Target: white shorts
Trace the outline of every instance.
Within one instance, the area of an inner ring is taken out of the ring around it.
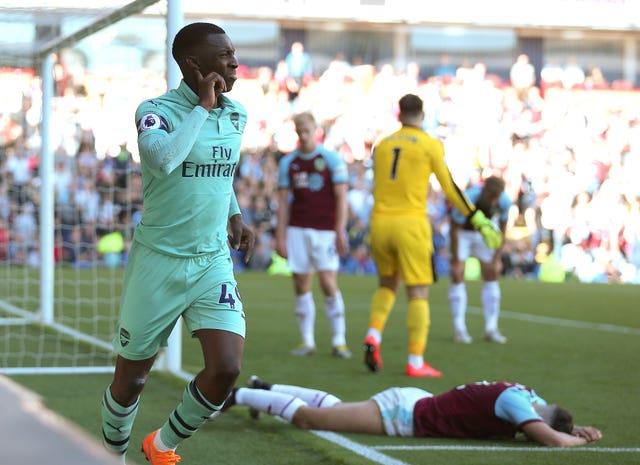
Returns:
[[[458,233],[458,260],[465,262],[470,257],[476,257],[480,262],[489,263],[493,261],[495,250],[490,249],[485,243],[480,233],[476,231],[460,230]]]
[[[381,413],[385,431],[388,436],[393,436],[414,437],[413,413],[416,402],[421,399],[427,397],[431,397],[434,395],[422,389],[411,387],[394,387],[381,392],[371,397],[377,404]]]
[[[309,228],[304,228],[288,226],[286,236],[288,259],[288,267],[293,273],[300,274],[309,274],[316,271],[337,271],[339,268],[339,257],[336,248],[336,235],[335,231],[318,230]]]

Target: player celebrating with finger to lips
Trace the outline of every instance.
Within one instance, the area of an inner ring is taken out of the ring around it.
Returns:
[[[113,380],[102,396],[102,427],[105,446],[124,460],[141,393],[156,357],[180,317],[201,346],[205,367],[187,384],[181,401],[160,428],[146,436],[141,446],[145,457],[152,465],[171,465],[181,460],[174,451],[180,442],[192,436],[204,422],[220,411],[240,372],[245,332],[245,314],[234,276],[229,247],[245,251],[248,261],[255,242],[254,232],[244,223],[233,188],[234,174],[239,161],[242,136],[247,118],[245,107],[224,95],[236,82],[238,65],[233,44],[223,29],[211,23],[193,23],[182,28],[174,39],[172,53],[183,75],[180,85],[161,96],[142,102],[135,113],[143,183],[144,212],[136,229],[125,272],[119,322],[113,343],[117,358]]]

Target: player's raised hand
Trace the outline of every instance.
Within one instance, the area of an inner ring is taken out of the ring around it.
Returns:
[[[213,71],[203,76],[199,66],[194,61],[192,66],[198,87],[199,105],[203,107],[209,111],[216,106],[216,99],[221,93],[226,92],[226,83],[223,77],[218,73]]]
[[[481,234],[484,241],[487,246],[492,249],[497,249],[501,247],[503,242],[503,235],[499,228],[489,219],[485,215],[481,210],[477,209],[471,216],[470,219],[472,226]]]

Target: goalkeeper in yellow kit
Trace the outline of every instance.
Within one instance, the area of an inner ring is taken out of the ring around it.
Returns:
[[[433,249],[431,229],[427,216],[427,200],[430,175],[434,173],[449,201],[470,219],[471,224],[479,231],[490,248],[500,248],[503,239],[502,234],[492,222],[472,204],[455,183],[444,161],[444,152],[442,144],[421,130],[424,117],[423,102],[417,95],[407,94],[399,100],[401,129],[383,139],[374,147],[373,156],[374,179],[373,184],[374,205],[370,223],[370,235],[373,255],[378,271],[379,285],[371,301],[369,326],[364,345],[364,364],[374,373],[382,368],[380,348],[384,328],[395,301],[401,279],[405,283],[408,301],[407,324],[409,338],[406,374],[412,377],[438,377],[443,374],[424,361],[430,322],[428,291],[434,280],[432,260]]]

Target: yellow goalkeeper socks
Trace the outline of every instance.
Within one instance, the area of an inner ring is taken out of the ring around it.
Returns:
[[[409,337],[408,352],[411,355],[418,355],[422,357],[426,349],[430,323],[430,312],[428,300],[421,298],[414,298],[409,300],[407,317],[408,339]]]
[[[369,327],[378,330],[380,334],[382,333],[389,315],[392,309],[396,299],[396,294],[391,289],[384,287],[379,287],[373,295],[370,310],[370,316]]]

